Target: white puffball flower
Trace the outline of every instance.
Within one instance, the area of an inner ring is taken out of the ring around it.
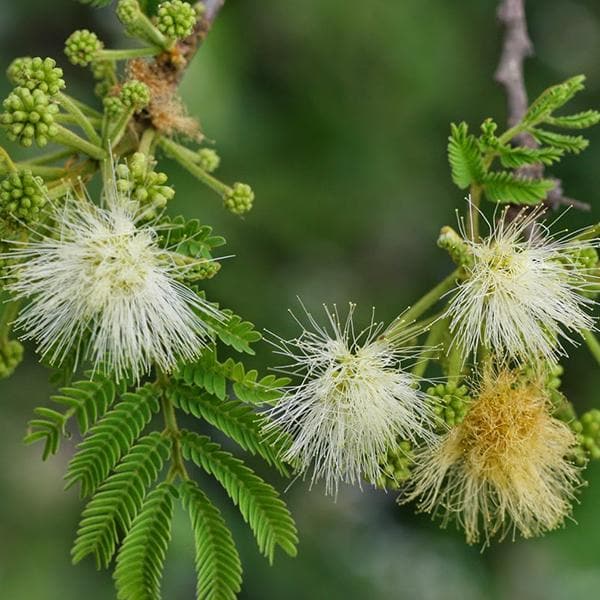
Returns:
[[[90,201],[70,198],[62,207],[55,207],[51,216],[54,226],[45,234],[33,236],[30,242],[18,243],[6,256],[17,262],[10,268],[7,288],[26,303],[14,325],[25,332],[23,337],[37,341],[39,353],[52,364],[59,365],[73,352],[76,365],[82,358],[92,361],[94,366],[115,374],[118,379],[130,375],[137,379],[155,366],[165,372],[172,371],[180,359],[188,361],[197,357],[210,333],[210,327],[203,318],[222,319],[221,314],[205,300],[175,279],[182,268],[174,252],[158,247],[156,230],[150,225],[138,225],[134,214],[135,204],[113,200],[107,207],[99,207]]]
[[[299,384],[288,387],[276,406],[268,412],[271,419],[266,431],[281,431],[290,436],[292,442],[283,453],[283,458],[291,463],[302,476],[312,471],[311,484],[323,478],[327,494],[336,494],[340,482],[355,484],[365,480],[374,485],[381,474],[380,462],[389,448],[397,446],[399,438],[417,443],[432,439],[433,414],[426,401],[426,395],[419,391],[417,379],[402,368],[406,359],[414,357],[414,351],[393,347],[381,336],[382,326],[373,322],[357,335],[353,325],[354,305],[351,304],[345,322],[341,323],[336,308],[332,311],[325,306],[328,326],[322,326],[305,310],[308,322],[307,326],[294,317],[303,330],[297,338],[285,340],[277,336],[271,342],[276,348],[276,352],[290,359],[291,363],[276,370],[302,379]]]
[[[588,312],[594,302],[582,295],[595,279],[595,267],[586,267],[580,262],[581,254],[594,249],[596,242],[578,240],[574,235],[552,236],[545,225],[536,222],[543,211],[537,210],[528,213],[523,211],[512,220],[508,220],[506,210],[492,227],[488,237],[478,241],[464,240],[472,262],[466,265],[466,275],[449,301],[446,316],[450,318],[450,329],[465,355],[476,353],[480,345],[491,351],[499,358],[513,359],[518,362],[545,361],[555,362],[565,351],[561,343],[561,338],[572,341],[571,334],[594,328],[594,320]]]

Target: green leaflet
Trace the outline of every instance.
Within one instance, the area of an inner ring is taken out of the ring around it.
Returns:
[[[160,600],[160,585],[167,548],[171,538],[171,530],[173,511],[173,501],[177,494],[176,488],[167,483],[162,483],[147,496],[140,513],[136,517],[118,553],[114,575],[118,600]]]
[[[189,431],[183,431],[181,439],[182,447],[185,458],[192,461],[218,480],[224,488],[254,533],[260,551],[272,563],[276,547],[280,546],[290,556],[296,556],[296,545],[298,541],[296,528],[290,513],[274,488],[259,477],[240,460],[224,450],[209,438]]]
[[[133,521],[141,509],[147,490],[156,479],[163,468],[165,462],[170,456],[171,440],[154,431],[147,436],[141,438],[117,467],[114,472],[100,487],[83,511],[81,520],[72,552],[73,562],[77,563],[89,554],[94,556],[98,568],[108,568],[120,538],[129,530]]]
[[[181,484],[179,489],[183,505],[188,509],[194,535],[196,554],[197,591],[196,596],[198,600],[235,600],[236,596],[240,591],[242,579],[242,568],[239,556],[230,532],[219,511],[210,501],[194,482],[188,481]]]
[[[183,385],[178,385],[169,390],[170,396],[176,406],[187,413],[203,419],[220,430],[245,450],[252,454],[261,456],[267,464],[274,467],[284,476],[289,476],[288,468],[280,458],[283,449],[287,444],[287,439],[275,434],[266,435],[263,430],[267,420],[263,416],[256,413],[252,407],[237,400],[231,400],[223,401],[218,398]]]
[[[451,168],[453,182],[461,189],[465,189],[473,183],[480,182],[485,173],[485,168],[475,136],[468,132],[468,125],[464,122],[457,124],[451,124],[451,134],[448,140],[448,158]]]
[[[67,407],[67,411],[61,412],[54,409],[40,407],[35,409],[35,413],[39,418],[31,420],[28,425],[29,432],[24,439],[25,443],[29,444],[39,441],[45,441],[43,456],[44,460],[58,451],[62,437],[68,435],[66,428],[68,421],[74,416],[77,421],[79,430],[82,435],[99,419],[103,417],[114,401],[118,392],[123,390],[123,386],[117,384],[107,376],[97,373],[89,380],[83,380],[74,383],[70,386],[61,388],[60,393],[51,397],[52,402]]]
[[[79,444],[77,452],[70,462],[65,478],[67,489],[77,483],[81,484],[80,496],[85,497],[93,493],[116,465],[122,456],[129,452],[132,445],[149,422],[153,414],[159,411],[159,403],[153,385],[147,385],[134,392],[124,394],[121,401],[96,424],[91,429],[88,436]]]
[[[488,174],[484,181],[484,189],[487,196],[490,201],[500,203],[507,203],[531,205],[541,202],[555,185],[552,180],[544,179],[535,179],[520,177],[507,172],[497,172]]]
[[[270,375],[259,378],[258,371],[254,370],[247,371],[242,363],[229,358],[224,362],[219,362],[216,358],[214,350],[206,349],[196,362],[184,365],[175,376],[189,385],[194,385],[205,389],[219,398],[224,400],[227,396],[227,381],[232,382],[234,394],[242,401],[254,404],[271,403],[279,399],[282,392],[282,388],[290,382],[289,378]]]

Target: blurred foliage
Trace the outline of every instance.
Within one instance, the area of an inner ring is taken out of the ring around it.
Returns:
[[[501,34],[495,20],[495,1],[381,0],[350,3],[334,0],[229,1],[187,76],[182,90],[192,113],[200,118],[207,138],[218,140],[224,180],[234,176],[251,183],[256,193],[256,208],[243,221],[223,211],[217,201],[184,173],[163,163],[177,192],[170,210],[200,218],[225,234],[236,257],[223,262],[223,276],[205,284],[212,294],[260,325],[288,334],[287,309],[299,294],[308,305],[356,300],[366,321],[373,304],[380,319],[390,319],[451,268],[446,255],[434,245],[440,226],[454,223],[454,208],[464,201],[451,180],[445,154],[450,121],[480,122],[488,116],[505,114],[504,95],[493,79]],[[593,465],[574,517],[579,522],[540,540],[502,543],[483,553],[467,547],[453,531],[441,532],[424,516],[414,516],[410,507],[397,508],[392,494],[346,489],[334,503],[298,480],[287,493],[301,533],[298,559],[279,558],[272,569],[255,556],[251,538],[234,512],[225,515],[240,543],[246,574],[242,598],[301,600],[373,599],[448,600],[557,600],[595,597],[600,586],[600,467]],[[20,444],[31,409],[51,393],[43,371],[30,360],[19,369],[13,380],[0,384],[0,599],[103,600],[113,596],[109,573],[95,571],[91,562],[73,570],[69,554],[80,506],[73,492],[63,493],[60,478],[73,448],[68,443],[52,461],[42,464],[38,448]],[[538,55],[526,64],[527,83],[532,97],[551,84],[579,72],[587,74],[587,89],[574,102],[573,110],[600,106],[600,5],[593,0],[529,2],[529,23]],[[52,55],[68,68],[60,52],[64,40],[74,28],[92,27],[115,47],[118,28],[110,11],[98,11],[70,0],[25,0],[4,3],[0,20],[0,67],[4,70],[15,55]],[[595,183],[600,145],[600,130],[591,130],[591,149],[549,171],[565,180],[565,194],[593,204],[592,220],[600,219]],[[182,512],[175,519],[175,544],[169,552],[164,594],[170,600],[187,600],[194,593],[192,535]],[[570,400],[582,408],[592,406],[599,383],[596,366],[582,349],[572,354],[564,388]],[[572,213],[565,218],[573,228],[589,222],[590,216]],[[264,345],[255,366],[270,363],[269,349]],[[85,76],[73,68],[69,78]],[[0,90],[5,96],[9,85],[2,81]]]

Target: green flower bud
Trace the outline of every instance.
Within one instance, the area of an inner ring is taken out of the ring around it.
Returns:
[[[7,128],[7,137],[12,141],[17,142],[25,147],[30,147],[35,142],[39,147],[43,147],[59,132],[54,122],[54,117],[60,110],[47,94],[38,89],[31,92],[28,88],[18,87],[3,102],[4,113],[0,114],[0,123]]]
[[[46,203],[47,191],[43,179],[32,175],[31,171],[24,171],[20,173],[12,173],[0,182],[0,215],[5,219],[9,218],[27,223],[35,222],[39,217],[41,211]]]
[[[139,3],[135,0],[119,0],[116,9],[117,16],[123,25],[129,27],[134,24],[137,19],[140,12]]]
[[[168,0],[159,5],[157,16],[156,26],[161,33],[167,37],[173,39],[178,39],[186,37],[192,33],[196,22],[197,16],[196,10],[188,3],[181,0]]]
[[[596,267],[598,262],[598,254],[595,248],[591,246],[584,246],[569,251],[568,256],[574,269],[583,271],[592,269]]]
[[[444,226],[441,230],[437,241],[437,245],[448,252],[452,260],[459,266],[468,266],[472,264],[473,259],[472,254],[470,249],[461,236],[452,228],[448,226]]]
[[[125,107],[119,96],[107,96],[103,98],[104,110],[109,117],[117,117],[125,111]]]
[[[396,445],[388,449],[387,453],[380,461],[381,472],[378,480],[376,484],[378,488],[396,490],[400,488],[403,482],[410,478],[414,454],[411,442],[406,440],[399,440]]]
[[[65,42],[65,54],[72,64],[86,67],[93,61],[97,53],[103,48],[103,44],[99,39],[96,34],[85,29],[74,32]]]
[[[427,393],[431,399],[435,415],[439,418],[438,431],[443,432],[445,428],[444,424],[450,427],[454,427],[462,422],[468,411],[472,401],[466,385],[459,385],[454,382],[448,382],[428,388]]]
[[[174,189],[167,185],[168,178],[165,173],[154,171],[155,161],[140,152],[134,154],[124,163],[119,164],[116,168],[117,182],[117,188],[119,192],[138,203],[141,209],[140,213],[143,218],[148,220],[156,218],[158,214],[175,195]]]
[[[220,165],[220,158],[216,151],[212,149],[208,148],[203,148],[198,151],[199,161],[198,163],[201,168],[207,172],[210,173],[214,172]]]
[[[63,70],[56,66],[56,61],[51,58],[47,58],[43,59],[39,57],[22,57],[14,60],[9,67],[7,71],[8,78],[17,86],[24,87],[32,91],[38,89],[51,96],[56,94],[65,87],[65,82],[63,78]]]
[[[141,111],[149,104],[151,97],[150,90],[146,84],[137,80],[130,80],[125,83],[122,88],[119,96],[121,101],[126,108],[133,109],[136,113]]]
[[[241,183],[235,183],[228,194],[224,198],[224,204],[227,209],[234,214],[242,215],[250,211],[253,205],[254,197],[254,193],[249,185]]]
[[[24,349],[21,343],[15,340],[13,340],[0,347],[0,379],[4,379],[11,376],[22,361],[24,354]]]
[[[583,465],[590,459],[600,459],[600,410],[596,409],[592,409],[582,415],[580,419],[572,422],[571,427],[577,435],[578,445],[574,453],[574,460],[578,465]]]

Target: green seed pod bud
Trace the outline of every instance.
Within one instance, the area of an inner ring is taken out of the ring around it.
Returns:
[[[186,37],[192,33],[197,19],[197,14],[195,9],[188,3],[181,0],[168,0],[159,5],[157,16],[156,26],[161,33],[171,39],[178,39]]]
[[[412,445],[410,441],[404,440],[398,440],[397,444],[388,449],[387,453],[380,461],[381,473],[377,482],[377,488],[396,490],[400,488],[403,482],[410,478],[411,474],[411,468],[414,456]]]
[[[28,88],[18,87],[3,102],[4,111],[0,116],[0,123],[7,128],[7,137],[12,141],[17,142],[25,147],[31,147],[34,142],[40,147],[44,147],[59,131],[54,123],[54,117],[60,110],[47,94],[38,89],[31,92]]]
[[[24,171],[20,173],[12,173],[0,182],[0,215],[5,219],[12,219],[27,223],[32,223],[39,219],[40,213],[46,203],[47,191],[43,179],[32,175],[31,171]]]
[[[249,185],[241,183],[235,183],[228,194],[224,198],[224,204],[227,209],[234,214],[242,215],[250,211],[253,205],[254,197],[254,193]]]
[[[579,420],[571,422],[570,426],[577,435],[578,445],[574,452],[574,461],[580,465],[584,465],[590,458],[595,460],[600,458],[600,410],[596,409],[592,409],[581,416]]]
[[[0,347],[0,379],[4,379],[11,376],[22,361],[24,354],[24,349],[21,343],[15,340],[13,340]]]
[[[86,67],[93,61],[97,53],[103,48],[103,44],[99,39],[96,34],[85,29],[74,32],[65,42],[65,54],[72,64]]]
[[[434,412],[439,419],[437,430],[443,432],[445,428],[444,424],[449,427],[454,427],[462,422],[467,413],[472,401],[466,385],[459,385],[454,382],[449,382],[428,388],[427,392],[432,402]]]
[[[123,105],[127,108],[133,109],[136,113],[141,111],[149,104],[151,97],[150,90],[146,84],[137,80],[130,80],[123,85],[119,96]]]
[[[43,59],[39,57],[32,58],[28,57],[24,57],[15,59],[8,68],[7,74],[12,83],[18,86],[27,88],[31,91],[38,89],[51,96],[56,94],[65,87],[65,82],[63,78],[63,70],[56,66],[56,61],[51,58],[47,58]]]
[[[117,16],[123,25],[129,27],[133,25],[137,19],[140,13],[139,3],[135,0],[119,0],[116,9]]]
[[[214,172],[220,165],[220,158],[216,151],[212,149],[208,148],[203,148],[198,151],[199,161],[198,163],[201,168],[207,172],[210,173]]]

